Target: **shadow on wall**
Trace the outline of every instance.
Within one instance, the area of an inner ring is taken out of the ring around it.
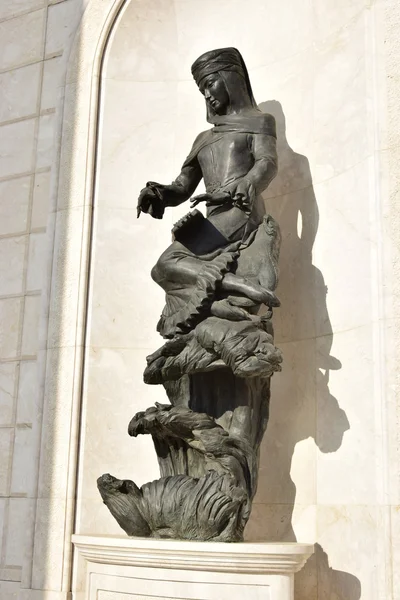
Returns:
[[[359,600],[361,597],[361,584],[358,578],[346,572],[332,569],[329,565],[328,557],[320,545],[316,543],[315,548],[315,554],[317,566],[318,600]],[[297,594],[297,585],[295,585],[295,598],[301,598],[301,594]]]
[[[312,438],[322,453],[335,452],[341,447],[344,434],[350,427],[346,415],[329,389],[329,372],[341,368],[341,362],[330,354],[333,336],[326,302],[327,289],[322,272],[312,264],[312,250],[318,228],[319,216],[308,159],[297,153],[289,146],[286,136],[285,116],[279,101],[269,101],[259,104],[260,110],[274,115],[277,123],[279,172],[268,191],[267,210],[279,222],[283,235],[280,262],[280,280],[278,292],[282,308],[275,311],[274,320],[277,347],[281,348],[284,356],[283,373],[273,378],[270,420],[261,450],[258,493],[255,499],[253,523],[249,522],[248,537],[260,541],[297,541],[292,526],[292,516],[296,495],[296,488],[290,476],[293,455],[297,443]],[[317,543],[315,554],[296,578],[295,600],[358,600],[361,596],[361,583],[354,575],[330,569],[327,555]],[[315,450],[309,445],[301,455],[304,476],[310,470],[309,487],[305,493],[315,499],[316,489],[316,471]],[[299,504],[315,504],[316,500],[307,500]]]

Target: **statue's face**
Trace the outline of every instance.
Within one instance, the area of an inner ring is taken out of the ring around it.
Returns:
[[[229,95],[224,81],[218,73],[207,75],[202,79],[199,85],[199,89],[204,96],[207,103],[217,115],[225,114],[229,104]]]

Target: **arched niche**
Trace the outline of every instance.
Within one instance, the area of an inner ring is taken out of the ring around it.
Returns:
[[[264,21],[277,13],[256,0],[246,5],[228,3],[213,7],[214,15],[211,21],[203,4],[195,1],[175,3],[169,0],[150,5],[144,1],[132,1],[124,6],[110,35],[100,73],[100,100],[95,182],[84,388],[76,532],[120,534],[119,527],[103,506],[97,490],[96,478],[106,472],[141,483],[159,476],[151,440],[144,436],[132,441],[125,432],[130,418],[156,401],[165,402],[166,396],[161,386],[145,386],[141,380],[146,355],[158,347],[161,341],[155,329],[163,304],[163,293],[150,278],[151,267],[169,243],[172,224],[189,209],[188,204],[167,212],[161,222],[146,215],[136,218],[136,201],[138,193],[149,179],[168,183],[175,177],[197,134],[206,128],[204,101],[191,76],[190,65],[199,54],[211,48],[235,44],[241,49],[249,68],[257,100],[261,102],[281,95],[286,68],[295,73],[311,51],[310,40],[306,34],[312,14],[301,16],[304,28],[296,32],[294,58],[287,45],[288,35],[275,32],[263,37]],[[284,69],[275,64],[278,55],[285,63]]]

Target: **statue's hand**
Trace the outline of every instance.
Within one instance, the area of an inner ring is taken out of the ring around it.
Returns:
[[[251,213],[251,209],[256,193],[256,191],[253,184],[249,181],[244,178],[239,181],[236,187],[235,191],[231,192],[233,197],[234,205],[242,210],[247,213]]]
[[[162,218],[165,210],[165,204],[161,190],[164,186],[162,184],[158,184],[154,182],[148,182],[145,188],[141,190],[138,200],[137,209],[137,217],[139,218],[141,212],[150,214],[153,218],[160,219]]]
[[[206,206],[218,206],[229,202],[247,213],[251,211],[252,202],[255,196],[255,189],[253,184],[244,178],[238,182],[234,182],[222,190],[212,194],[208,193],[197,195],[191,199],[191,208],[193,208],[202,202],[206,202]]]
[[[231,200],[230,195],[225,192],[217,192],[213,194],[208,193],[197,195],[191,199],[191,208],[193,208],[202,202],[206,202],[206,206],[215,206],[224,204]]]

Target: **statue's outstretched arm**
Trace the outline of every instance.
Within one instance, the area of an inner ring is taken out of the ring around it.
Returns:
[[[163,196],[167,207],[168,206],[177,206],[190,198],[197,187],[202,177],[201,169],[196,158],[189,164],[183,166],[181,172],[172,184],[170,185],[163,186]]]
[[[190,198],[198,185],[202,177],[200,166],[196,157],[189,163],[185,163],[179,175],[170,185],[166,185],[155,182],[148,182],[145,187],[141,192],[138,200],[137,211],[138,218],[142,212],[148,213],[155,218],[161,219],[164,213],[166,207],[172,207],[177,206]]]

